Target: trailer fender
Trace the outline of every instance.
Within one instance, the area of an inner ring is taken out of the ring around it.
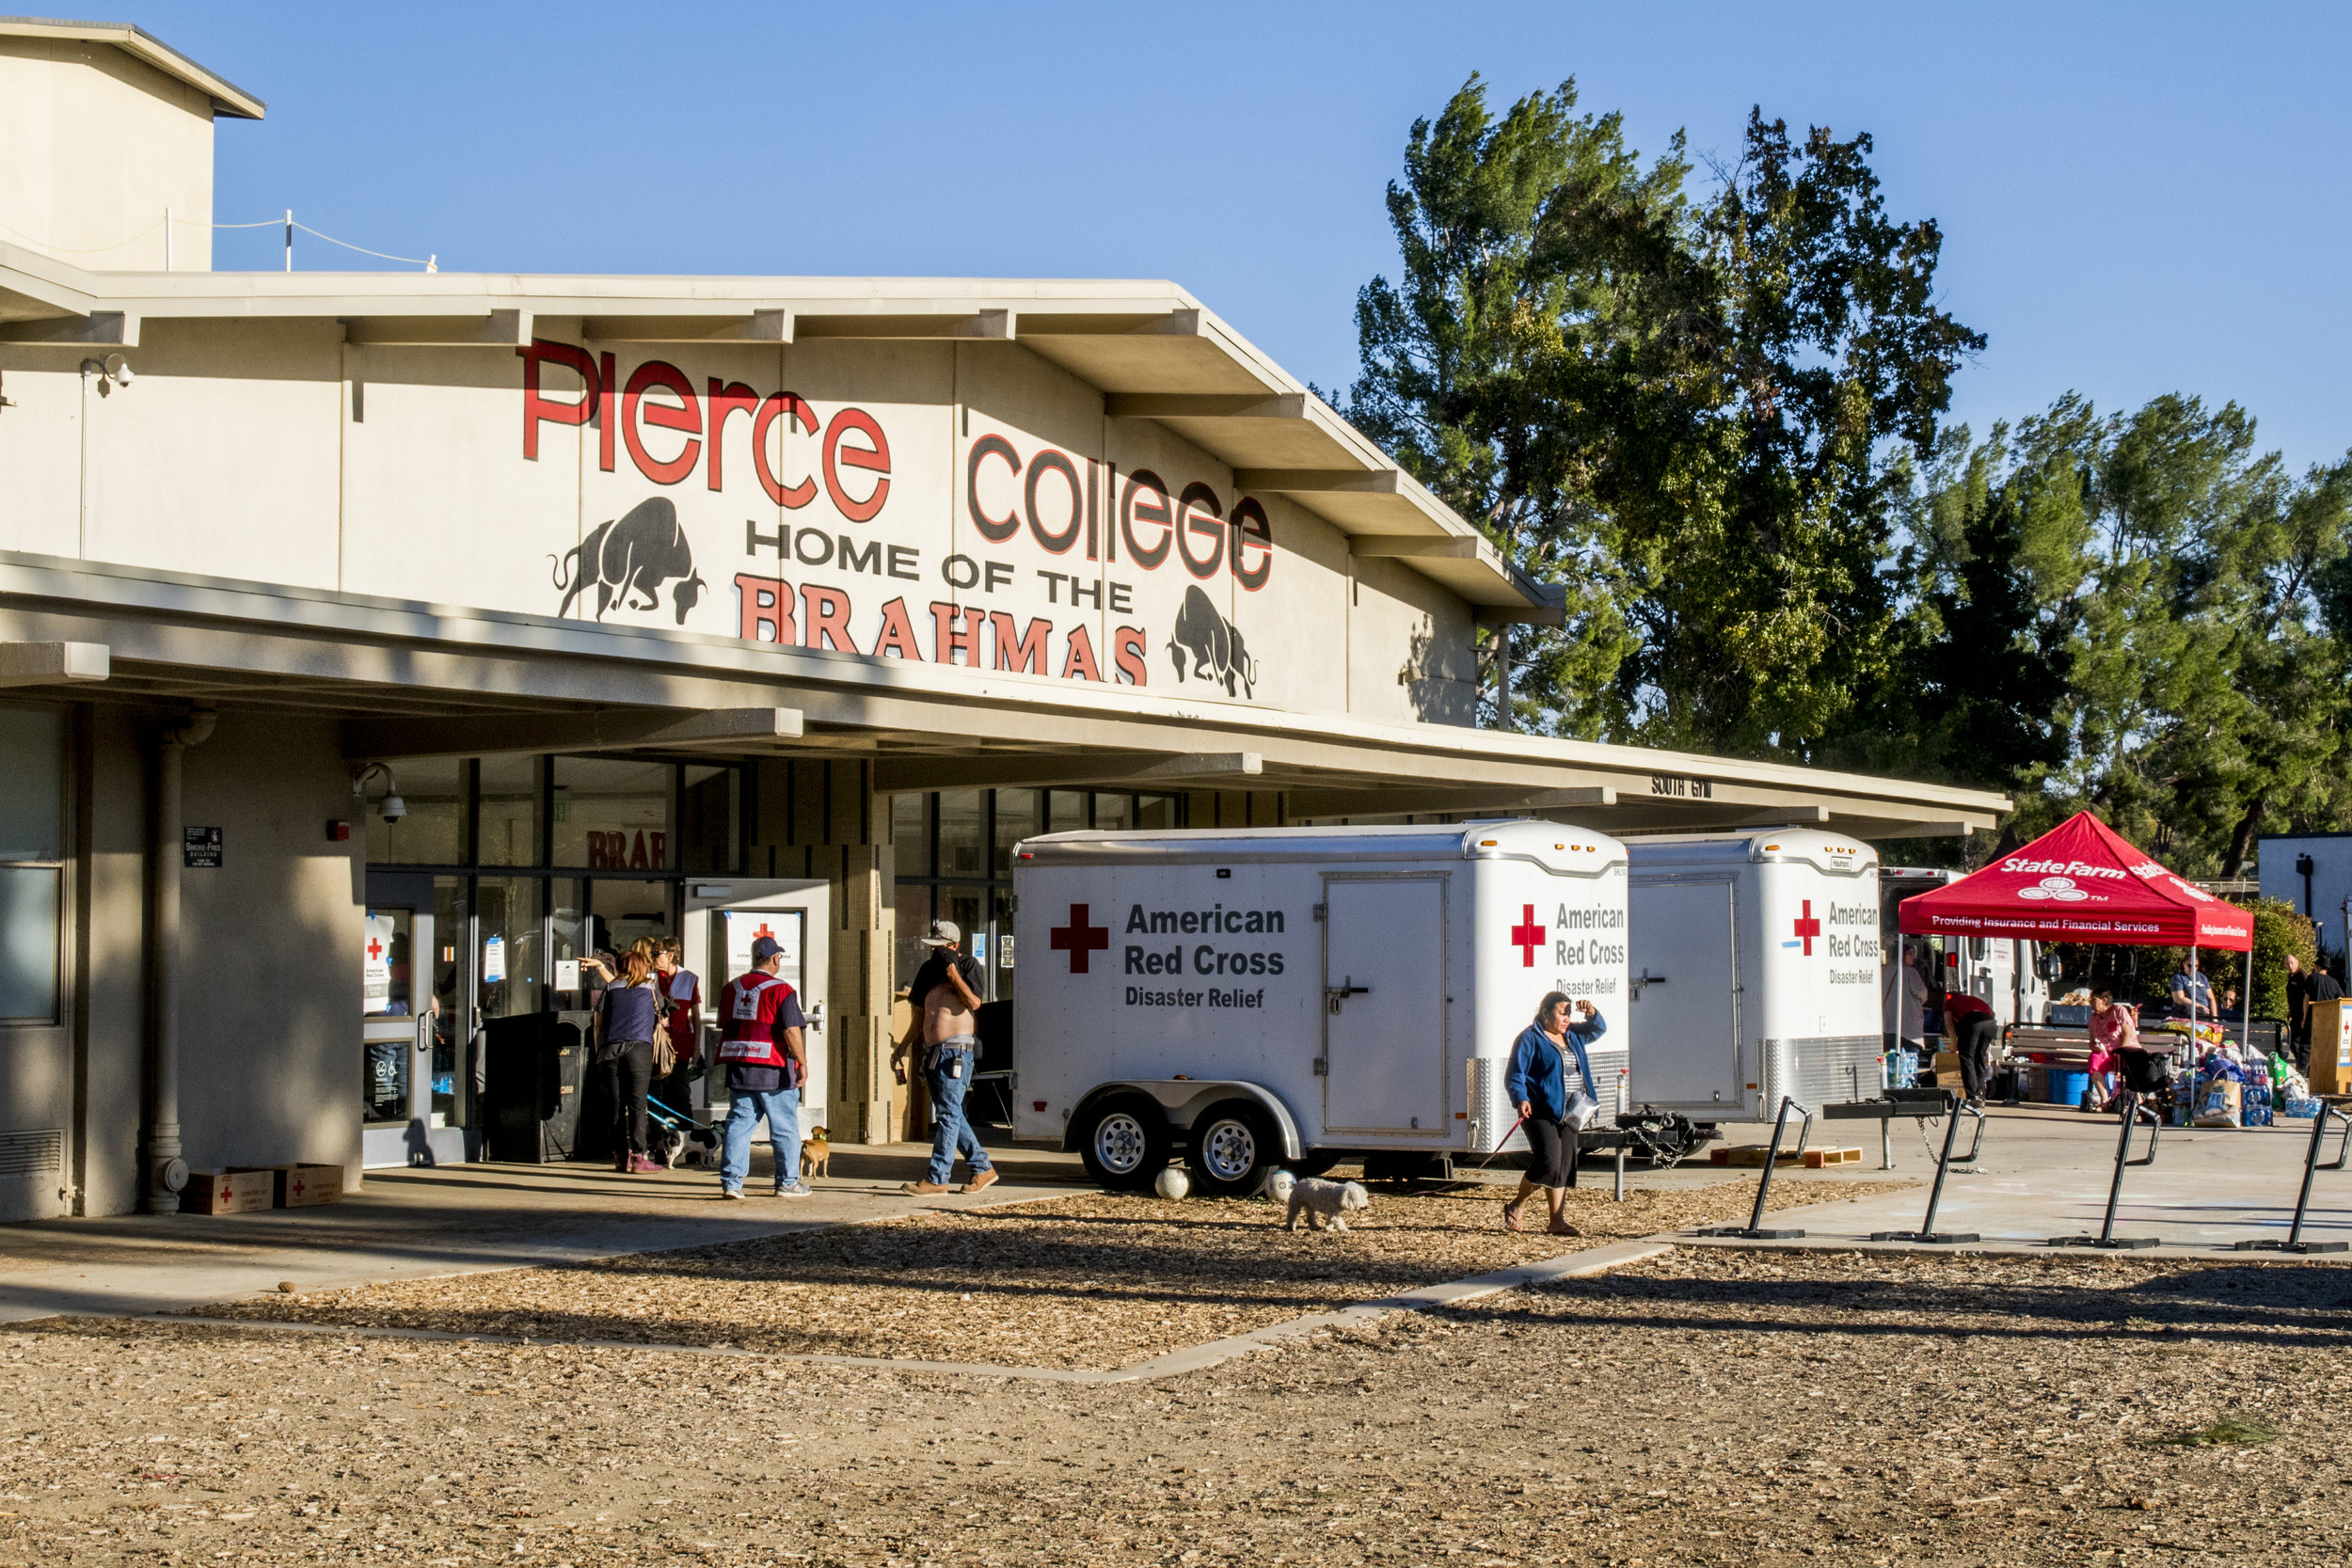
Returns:
[[[1168,1119],[1172,1139],[1179,1144],[1188,1143],[1192,1127],[1200,1115],[1216,1102],[1234,1099],[1248,1100],[1264,1108],[1279,1132],[1284,1159],[1299,1159],[1306,1151],[1295,1118],[1278,1096],[1261,1085],[1238,1080],[1187,1079],[1156,1080],[1137,1079],[1104,1083],[1086,1092],[1064,1125],[1063,1151],[1077,1151],[1082,1130],[1091,1125],[1091,1111],[1105,1098],[1116,1096],[1142,1096],[1158,1104]]]

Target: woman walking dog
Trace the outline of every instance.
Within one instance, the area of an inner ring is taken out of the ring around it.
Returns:
[[[1585,1044],[1606,1034],[1606,1022],[1588,1000],[1572,1002],[1565,993],[1555,991],[1546,994],[1532,1023],[1516,1041],[1504,1081],[1505,1095],[1521,1116],[1531,1151],[1531,1164],[1515,1197],[1503,1207],[1503,1223],[1514,1232],[1527,1229],[1520,1220],[1526,1200],[1539,1189],[1547,1191],[1549,1212],[1549,1233],[1569,1237],[1581,1233],[1564,1218],[1567,1193],[1576,1183],[1578,1124],[1568,1122],[1569,1101],[1565,1083],[1565,1053],[1573,1052],[1585,1094],[1597,1097]],[[1570,1021],[1571,1006],[1578,1016]]]

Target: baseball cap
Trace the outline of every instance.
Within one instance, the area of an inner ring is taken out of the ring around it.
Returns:
[[[762,936],[755,940],[751,949],[752,958],[755,963],[763,962],[782,952],[781,944],[773,938]]]
[[[953,946],[960,942],[961,934],[960,927],[953,922],[943,920],[934,920],[930,925],[927,935],[921,941],[921,944],[933,947]]]

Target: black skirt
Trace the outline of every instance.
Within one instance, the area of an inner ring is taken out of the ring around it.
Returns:
[[[1553,1188],[1576,1187],[1577,1134],[1562,1121],[1531,1116],[1524,1123],[1532,1155],[1526,1180],[1539,1186]]]

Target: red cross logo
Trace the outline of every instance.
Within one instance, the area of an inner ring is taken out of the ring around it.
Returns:
[[[1535,949],[1545,942],[1547,928],[1535,923],[1534,906],[1530,904],[1523,906],[1522,924],[1513,928],[1510,935],[1511,942],[1522,950],[1523,967],[1532,968],[1535,966]]]
[[[372,960],[380,958],[383,952],[383,946],[380,940],[372,938],[367,948],[367,955]]]
[[[764,920],[754,934],[755,940],[765,938],[772,939],[774,934]]]
[[[1049,929],[1049,949],[1070,953],[1071,974],[1089,974],[1090,953],[1097,951],[1106,951],[1110,944],[1108,928],[1090,924],[1090,905],[1075,902],[1070,907],[1069,925]]]
[[[1811,916],[1810,900],[1803,902],[1803,915],[1794,923],[1793,934],[1802,940],[1804,955],[1811,956],[1813,940],[1821,934],[1821,926],[1819,920]]]

